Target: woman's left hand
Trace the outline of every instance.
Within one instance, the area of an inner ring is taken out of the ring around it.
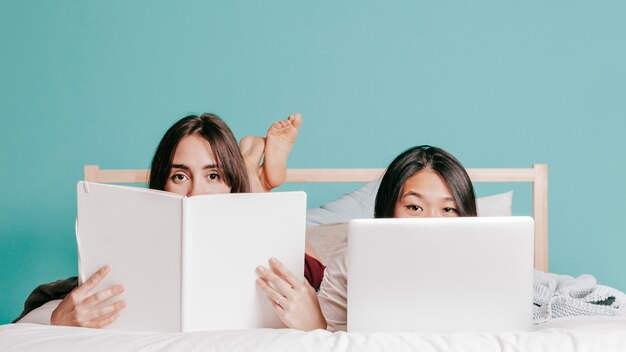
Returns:
[[[298,278],[285,267],[281,262],[274,258],[269,259],[270,269],[259,266],[256,271],[260,278],[256,282],[259,287],[264,291],[283,323],[289,327],[305,331],[317,329],[326,329],[327,325],[320,308],[319,302],[315,291],[306,280]]]

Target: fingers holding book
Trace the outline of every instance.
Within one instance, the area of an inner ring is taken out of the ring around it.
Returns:
[[[274,309],[283,323],[288,327],[306,331],[326,328],[326,322],[322,314],[317,298],[316,293],[312,286],[305,280],[299,279],[280,262],[276,258],[269,259],[270,269],[259,266],[256,270],[259,277],[256,282],[258,287],[265,293],[271,302]]]
[[[120,285],[116,285],[100,291],[92,293],[93,289],[102,281],[110,271],[110,266],[105,266],[100,269],[81,285],[77,287],[65,297],[56,309],[52,312],[51,321],[51,325],[60,325],[99,328],[109,325],[119,317],[120,313],[126,306],[125,301],[119,301],[106,305],[103,303],[124,292],[124,288]]]

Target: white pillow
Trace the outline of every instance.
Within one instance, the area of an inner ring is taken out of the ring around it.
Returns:
[[[476,200],[478,216],[493,217],[508,216],[512,216],[512,204],[513,190],[508,192],[482,197],[478,197]]]
[[[313,226],[346,222],[352,219],[365,218],[373,218],[376,194],[380,183],[380,178],[368,183],[352,192],[345,195],[340,198],[325,204],[318,208],[312,208],[307,210],[307,226]],[[511,211],[513,191],[484,197],[477,198],[477,208],[479,216],[511,216]]]

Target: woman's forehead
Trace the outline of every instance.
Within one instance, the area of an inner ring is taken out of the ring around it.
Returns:
[[[444,179],[436,172],[429,168],[421,170],[407,179],[402,188],[402,196],[409,194],[414,194],[423,197],[452,198],[450,190]]]
[[[212,149],[208,141],[203,137],[197,134],[193,134],[183,138],[179,143],[174,154],[173,164],[183,164],[190,167],[200,165],[202,166],[212,164],[217,164],[217,162]]]

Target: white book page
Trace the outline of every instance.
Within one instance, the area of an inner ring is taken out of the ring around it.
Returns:
[[[183,331],[211,330],[283,327],[266,296],[255,284],[257,277],[255,270],[258,265],[268,266],[267,261],[272,255],[280,260],[295,274],[303,279],[306,197],[305,192],[278,192],[274,193],[258,193],[196,196],[184,199],[184,227],[183,250],[184,254],[183,297]]]
[[[87,279],[101,267],[107,264],[111,266],[111,270],[107,277],[98,285],[94,292],[107,288],[115,284],[123,284],[126,291],[119,297],[128,303],[121,315],[109,328],[139,331],[180,331],[181,273],[182,197],[171,193],[137,188],[82,182],[78,182],[78,201],[77,239],[80,260],[79,267],[79,274],[81,281]]]

